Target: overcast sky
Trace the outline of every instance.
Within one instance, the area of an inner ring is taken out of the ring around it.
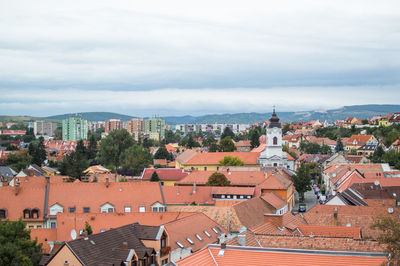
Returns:
[[[25,115],[43,116],[90,111],[108,111],[141,116],[252,112],[269,112],[274,104],[278,111],[291,111],[338,108],[345,105],[368,104],[400,104],[400,6],[398,1],[339,0],[331,1],[220,1],[88,1],[10,1],[0,0],[0,115]]]

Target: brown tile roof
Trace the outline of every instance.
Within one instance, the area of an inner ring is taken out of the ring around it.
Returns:
[[[208,244],[218,242],[218,237],[222,234],[228,235],[228,232],[220,225],[206,215],[202,213],[196,213],[189,216],[184,217],[177,220],[172,221],[164,225],[168,233],[169,237],[169,242],[172,250],[180,248],[177,243],[178,242],[184,246],[184,248],[192,247],[192,252],[195,252],[202,248]],[[205,231],[209,233],[210,237],[206,235]],[[187,238],[191,240],[193,244],[191,244]],[[217,233],[214,231],[215,229]]]
[[[140,206],[146,207],[146,211],[149,211],[152,204],[159,202],[163,204],[163,200],[161,195],[161,191],[158,183],[150,182],[119,182],[121,183],[109,182],[107,188],[107,183],[90,183],[81,182],[77,183],[65,183],[53,184],[50,186],[49,197],[49,208],[53,205],[57,203],[61,205],[65,208],[64,211],[67,211],[69,207],[75,207],[77,213],[82,213],[84,207],[90,207],[90,213],[100,213],[100,207],[107,202],[114,206],[114,212],[124,212],[124,206],[130,206],[132,211],[138,211]]]
[[[183,169],[169,168],[162,168],[158,169],[150,168],[145,168],[142,173],[142,177],[141,175],[142,180],[150,180],[152,175],[154,171],[156,171],[158,176],[159,176],[160,180],[165,181],[175,181],[180,180],[187,176],[189,173],[184,171]]]
[[[213,187],[199,186],[196,187],[196,192],[194,193],[194,186],[163,186],[162,188],[164,195],[165,201],[167,205],[188,205],[194,202],[198,205],[209,205],[216,204],[212,197],[212,191]]]
[[[287,205],[287,202],[280,196],[276,193],[274,192],[270,192],[263,195],[261,198],[271,205],[277,210],[282,208]]]
[[[341,237],[357,239],[361,239],[361,228],[359,227],[336,226],[313,225],[302,225],[298,226],[298,228],[303,235],[308,236],[314,236],[335,237]]]
[[[99,233],[102,231],[114,228],[137,222],[143,225],[159,226],[171,221],[193,214],[194,213],[168,212],[149,212],[141,213],[137,212],[127,213],[99,213],[95,214],[91,213],[82,213],[78,214],[65,212],[57,214],[57,241],[68,241],[72,240],[70,232],[73,228],[77,232],[79,232],[85,228],[85,223],[88,222],[94,233]]]
[[[168,211],[179,212],[202,212],[222,226],[225,230],[232,232],[239,232],[243,226],[236,213],[235,209],[231,206],[224,207],[214,206],[168,206]],[[229,221],[229,230],[228,229],[228,219]],[[228,217],[229,214],[229,219]]]
[[[194,150],[188,149],[186,150],[177,156],[179,157],[176,158],[176,162],[177,161],[181,164],[186,164],[187,161],[191,159],[191,158],[197,154],[198,153]]]
[[[387,261],[384,254],[380,254],[379,256],[370,256],[367,254],[360,254],[354,253],[350,254],[346,254],[334,252],[300,252],[297,250],[281,250],[277,251],[264,248],[254,248],[229,246],[224,251],[223,255],[219,255],[220,247],[216,245],[209,245],[208,248],[196,253],[175,263],[179,266],[192,265],[275,265],[322,265],[320,266],[331,265],[333,261],[335,265],[358,265],[362,266],[373,265],[380,265]]]
[[[242,225],[246,226],[247,228],[251,228],[263,223],[264,221],[264,213],[275,213],[276,209],[261,198],[254,198],[232,205]]]
[[[221,160],[226,156],[230,156],[237,157],[241,159],[245,165],[253,165],[257,164],[258,156],[259,158],[259,153],[255,152],[211,152],[207,153],[198,153],[190,159],[184,164],[189,165],[219,165]]]
[[[265,179],[265,173],[261,171],[232,171],[228,172],[222,171],[217,171],[218,172],[224,174],[228,179],[230,181],[232,186],[256,186],[262,183]],[[194,171],[176,184],[193,184],[204,185],[207,183],[208,179],[215,171]]]
[[[348,206],[326,205],[316,205],[304,214],[304,217],[308,224],[316,225],[335,226],[346,226],[361,227],[363,238],[371,237],[374,238],[379,235],[379,231],[370,228],[377,216],[381,215],[394,218],[398,221],[399,207],[393,208],[394,212],[389,215],[388,207],[384,206],[377,207],[363,206]],[[335,218],[335,208],[337,211],[337,218]]]

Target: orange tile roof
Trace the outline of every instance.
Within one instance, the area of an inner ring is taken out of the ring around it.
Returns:
[[[177,161],[182,164],[186,164],[187,161],[191,159],[191,158],[197,154],[196,150],[188,149],[178,155],[176,159],[176,161]]]
[[[246,226],[248,228],[252,228],[260,224],[264,223],[264,214],[272,214],[276,212],[276,209],[271,205],[265,201],[261,198],[254,198],[232,205],[242,225]]]
[[[353,135],[346,141],[346,143],[342,142],[345,144],[350,145],[354,143],[355,140],[357,143],[357,145],[364,145],[374,136],[372,135]]]
[[[204,185],[207,183],[208,179],[212,174],[216,172],[223,173],[231,183],[231,185],[236,186],[255,186],[262,183],[265,179],[265,173],[262,171],[232,171],[228,172],[224,171],[194,171],[177,183],[178,184],[195,184],[193,183]]]
[[[138,222],[143,225],[159,226],[174,220],[194,214],[190,212],[185,213],[181,212],[149,212],[141,213],[137,212],[125,213],[76,213],[77,214],[64,212],[64,213],[57,213],[57,235],[56,239],[59,241],[68,241],[72,240],[70,232],[73,228],[77,233],[85,228],[85,223],[88,222],[94,233],[99,233],[103,230],[107,230],[136,222]]]
[[[151,205],[157,202],[163,203],[160,188],[158,183],[148,182],[120,182],[122,183],[109,182],[107,188],[107,183],[91,183],[81,182],[77,183],[66,183],[52,184],[50,187],[48,208],[57,203],[65,208],[64,211],[67,211],[69,207],[75,207],[77,213],[83,213],[83,207],[90,207],[90,213],[99,213],[101,206],[108,202],[114,206],[115,212],[124,212],[124,206],[130,206],[132,211],[138,211],[140,205],[146,207],[146,211],[149,211]]]
[[[49,242],[57,240],[57,229],[55,228],[43,228],[41,229],[30,229],[31,233],[30,234],[31,239],[33,240],[37,239],[38,243],[42,243],[42,252],[47,254],[50,253],[51,248],[49,244],[47,243]]]
[[[162,188],[164,195],[165,201],[167,205],[186,205],[194,203],[202,205],[212,205],[216,202],[213,200],[211,190],[212,192],[213,187],[199,186],[196,187],[196,192],[194,193],[194,186],[163,186]]]
[[[190,159],[184,164],[189,165],[219,165],[221,160],[226,156],[231,156],[236,157],[242,160],[245,165],[256,165],[259,155],[259,153],[255,152],[212,152],[208,153],[198,153]]]
[[[314,236],[337,237],[341,237],[357,239],[361,239],[361,228],[359,227],[336,226],[314,225],[300,225],[298,228],[303,235],[309,236],[313,235]]]
[[[266,147],[266,143],[261,143],[259,146],[251,150],[251,152],[260,153],[264,151]]]
[[[177,148],[176,148],[169,144],[166,144],[165,147],[166,148],[168,152],[176,152]]]
[[[191,215],[169,222],[164,225],[169,235],[169,242],[172,250],[180,248],[177,243],[178,242],[186,248],[191,247],[194,253],[208,244],[218,242],[218,237],[222,234],[229,234],[224,228],[206,215],[202,213],[196,213]],[[204,231],[207,231],[211,237],[208,237]],[[186,239],[188,238],[194,243],[192,244]],[[218,232],[216,234],[213,228]],[[220,232],[218,228],[221,230]]]
[[[272,265],[276,266],[281,265],[322,265],[320,266],[331,265],[333,261],[335,265],[358,265],[362,266],[373,265],[380,265],[386,262],[386,256],[382,253],[378,256],[370,256],[367,254],[360,254],[354,253],[350,254],[346,254],[335,252],[300,252],[297,250],[281,250],[277,251],[264,248],[259,248],[255,247],[249,248],[248,247],[228,246],[224,251],[223,255],[219,255],[220,249],[219,245],[209,245],[208,248],[202,250],[175,263],[179,266],[192,265]]]
[[[285,190],[289,188],[292,184],[292,183],[289,179],[288,181],[288,177],[283,177],[283,174],[282,174],[278,172],[268,172],[267,177],[264,182],[260,184],[260,188],[263,189],[272,189]]]
[[[263,194],[261,197],[262,199],[271,205],[276,209],[278,210],[282,208],[287,205],[287,202],[275,192],[268,192],[270,193]]]
[[[160,180],[165,181],[171,181],[180,180],[187,176],[189,173],[184,171],[183,169],[169,168],[161,168],[157,169],[151,168],[145,168],[142,173],[141,179],[144,180],[150,180],[152,175],[154,171],[156,171],[158,176],[159,176]]]

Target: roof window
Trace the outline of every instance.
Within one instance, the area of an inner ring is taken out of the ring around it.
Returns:
[[[190,238],[186,238],[187,241],[192,245],[194,245],[194,243]]]
[[[210,238],[211,238],[211,236],[206,230],[202,231]]]
[[[216,230],[213,226],[212,229],[217,235],[218,233],[217,228]]]
[[[203,239],[197,234],[194,235],[201,241],[203,241]]]
[[[178,241],[176,241],[176,243],[180,248],[184,248],[184,246]]]
[[[221,229],[221,227],[220,229],[217,225],[216,227],[220,233],[223,233]]]

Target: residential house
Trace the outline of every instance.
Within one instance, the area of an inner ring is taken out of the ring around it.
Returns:
[[[249,140],[240,140],[242,141],[234,142],[234,143],[237,151],[240,152],[250,152],[251,148],[251,141]]]
[[[294,148],[298,149],[300,148],[300,144],[303,138],[301,134],[288,134],[282,137],[282,144],[290,148]]]
[[[345,142],[343,139],[343,143],[345,146],[345,150],[347,151],[356,150],[367,144],[374,144],[378,143],[378,140],[372,135],[353,135]]]
[[[18,174],[11,168],[7,166],[4,166],[0,165],[0,186],[2,186],[4,182],[6,186],[7,184],[8,186],[8,182],[11,181],[12,178]]]
[[[145,168],[142,173],[141,177],[139,178],[143,181],[150,181],[151,177],[152,176],[154,172],[156,172],[160,180],[162,185],[167,186],[174,186],[176,182],[178,182],[185,178],[189,173],[184,171],[183,169],[171,168],[161,168],[157,169],[151,168]]]

